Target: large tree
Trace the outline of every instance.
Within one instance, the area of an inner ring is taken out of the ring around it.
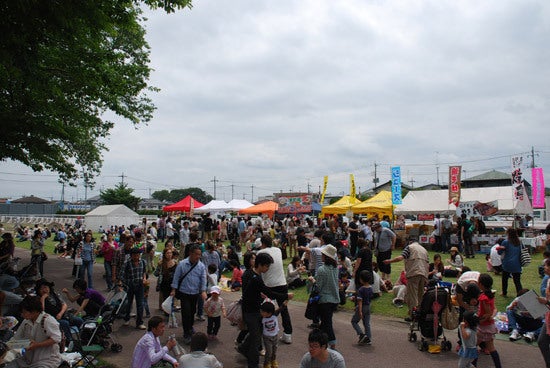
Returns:
[[[214,198],[203,190],[199,188],[193,187],[184,189],[174,189],[169,192],[167,190],[155,191],[152,195],[153,198],[164,201],[177,202],[184,198],[188,195],[190,195],[195,199],[204,204],[209,202]]]
[[[143,18],[139,6],[143,3],[154,9],[161,8],[168,12],[191,6],[191,0],[5,0],[0,2],[0,138],[0,162],[9,159],[22,162],[36,171],[49,169],[60,174],[62,180],[76,179],[83,170],[90,178],[99,173],[102,163],[102,152],[107,149],[105,142],[114,123],[105,118],[107,112],[128,119],[134,126],[150,121],[155,108],[148,94],[157,90],[148,84],[150,72],[149,61],[149,47],[144,38]]]
[[[114,187],[100,192],[100,197],[104,204],[108,205],[119,204],[123,204],[132,209],[137,211],[140,198],[132,195],[133,189],[129,188],[127,184],[120,183]]]

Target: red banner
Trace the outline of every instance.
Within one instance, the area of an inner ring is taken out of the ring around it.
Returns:
[[[450,166],[449,169],[449,204],[453,204],[456,206],[458,206],[460,202],[461,188],[461,166]]]
[[[542,168],[532,168],[532,202],[533,208],[545,208],[545,188],[543,170]]]

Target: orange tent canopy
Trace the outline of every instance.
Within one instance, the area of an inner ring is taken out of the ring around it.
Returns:
[[[239,214],[266,214],[270,217],[273,217],[275,212],[278,210],[278,203],[271,201],[267,201],[256,205],[243,209],[239,211]]]
[[[173,212],[177,211],[184,212],[190,212],[191,210],[191,205],[193,205],[193,209],[199,208],[200,207],[204,205],[189,195],[185,197],[185,198],[174,204],[163,207],[163,211],[166,212]]]

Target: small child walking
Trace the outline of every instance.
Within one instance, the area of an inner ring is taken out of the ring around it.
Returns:
[[[461,341],[460,348],[458,352],[459,358],[458,368],[469,368],[476,365],[478,356],[477,345],[477,336],[476,331],[479,321],[477,315],[472,311],[466,311],[463,316],[463,320],[459,327],[459,334]]]
[[[278,368],[279,366],[276,358],[278,343],[278,334],[280,329],[277,316],[282,308],[286,308],[288,300],[285,300],[282,307],[275,309],[274,305],[271,301],[267,300],[260,305],[260,311],[262,318],[263,341],[265,350],[264,363],[263,368]]]
[[[478,281],[481,291],[481,293],[478,299],[478,309],[479,323],[477,333],[478,344],[484,343],[485,347],[484,348],[490,355],[496,368],[501,368],[501,364],[499,355],[494,345],[494,336],[498,331],[496,327],[493,315],[495,308],[494,294],[492,290],[493,280],[491,276],[485,273],[480,275]]]
[[[224,302],[220,295],[221,289],[217,286],[212,286],[210,289],[210,297],[206,301],[204,305],[204,309],[206,313],[207,317],[207,334],[209,339],[213,340],[217,339],[217,335],[221,325],[221,316],[226,317],[226,310]]]
[[[371,271],[365,270],[360,272],[359,278],[361,283],[361,287],[357,290],[355,298],[355,312],[352,318],[351,323],[353,327],[359,336],[358,343],[370,345],[371,343],[370,310],[370,306],[373,295],[373,291],[370,282],[372,277],[371,275]],[[362,321],[364,330],[359,325],[359,321]]]

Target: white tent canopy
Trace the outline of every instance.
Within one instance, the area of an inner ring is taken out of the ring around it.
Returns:
[[[213,200],[208,203],[194,210],[195,213],[216,213],[230,211],[230,209],[229,204],[222,200]]]
[[[138,214],[122,204],[116,205],[106,205],[100,206],[89,212],[85,216],[85,227],[93,231],[98,231],[100,226],[104,229],[108,229],[112,225],[123,225],[127,226],[140,223],[140,218]]]
[[[228,207],[229,205],[229,211],[239,211],[239,210],[248,208],[253,206],[253,204],[246,200],[242,199],[234,199],[229,202]]]
[[[523,201],[513,200],[513,186],[508,186],[504,187],[494,187],[466,188],[461,190],[460,202],[465,202],[478,201],[484,203],[488,203],[494,201],[498,201],[498,210],[497,214],[532,214],[532,209],[531,204],[525,195]],[[448,202],[448,190],[427,190],[425,191],[410,191],[403,199],[403,204],[397,205],[394,211],[395,214],[411,215],[418,214],[446,214],[453,215],[456,211],[456,207]]]

